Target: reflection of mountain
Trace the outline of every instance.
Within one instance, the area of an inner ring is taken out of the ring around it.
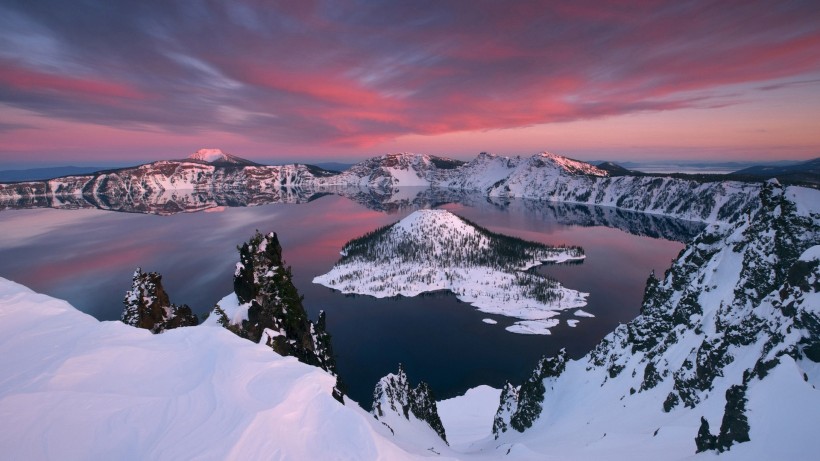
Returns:
[[[219,206],[248,206],[269,203],[297,203],[307,201],[312,194],[310,190],[316,178],[332,174],[324,170],[306,165],[263,166],[214,150],[200,150],[187,159],[156,162],[136,167],[97,172],[91,175],[71,176],[43,181],[34,181],[0,185],[0,209],[39,208],[98,208],[107,210],[159,214],[170,214],[203,210]]]
[[[755,211],[760,185],[728,181],[703,182],[689,177],[609,176],[608,172],[588,164],[545,152],[528,158],[481,154],[468,163],[433,156],[410,154],[390,154],[366,160],[339,174],[308,165],[260,166],[214,150],[195,154],[186,160],[161,161],[132,168],[98,172],[92,175],[72,176],[45,181],[0,184],[0,207],[11,208],[56,201],[61,204],[73,201],[70,197],[85,196],[101,197],[90,202],[105,202],[104,198],[117,203],[141,202],[160,203],[169,202],[162,197],[203,192],[218,195],[240,190],[246,195],[273,194],[269,200],[279,201],[278,191],[332,191],[338,188],[358,188],[351,198],[358,201],[381,204],[384,210],[398,209],[416,199],[405,187],[428,189],[434,194],[468,192],[495,198],[525,198],[545,201],[603,206],[703,222],[729,222]],[[198,208],[185,205],[182,210]]]
[[[529,216],[535,216],[544,221],[553,221],[563,224],[588,227],[601,226],[616,228],[635,235],[641,235],[686,243],[703,229],[704,224],[694,221],[688,221],[657,214],[650,214],[609,207],[569,203],[495,197],[488,197],[475,192],[466,192],[447,189],[427,188],[399,188],[389,191],[382,191],[366,188],[335,188],[330,190],[334,194],[343,196],[373,210],[391,213],[409,209],[430,208],[449,203],[456,203],[471,207],[490,207],[519,212]]]
[[[549,334],[549,328],[556,326],[558,311],[582,307],[586,304],[585,294],[562,287],[559,283],[536,273],[526,272],[528,268],[547,262],[560,262],[583,259],[583,249],[576,247],[554,247],[489,232],[445,210],[418,210],[395,224],[381,228],[347,243],[342,251],[343,257],[328,273],[315,278],[314,282],[348,293],[364,294],[376,297],[415,296],[424,292],[447,290],[484,312],[514,317],[521,320],[506,329],[515,333]]]
[[[688,242],[704,228],[704,224],[697,222],[672,218],[661,215],[637,212],[615,208],[556,202],[542,202],[531,200],[512,200],[493,198],[491,202],[503,209],[508,209],[547,220],[552,219],[562,224],[588,227],[601,226],[616,228],[634,235],[641,235],[668,240],[683,242]]]
[[[165,215],[201,211],[218,207],[242,207],[278,203],[305,203],[327,194],[343,196],[372,210],[389,213],[433,207],[448,203],[456,203],[471,207],[492,207],[502,209],[519,210],[529,215],[570,225],[612,227],[634,234],[685,242],[695,236],[704,227],[701,223],[672,218],[662,215],[637,212],[617,208],[578,204],[497,197],[488,197],[477,192],[421,187],[404,187],[387,190],[353,187],[325,187],[318,190],[293,188],[285,188],[270,190],[250,190],[241,188],[159,191],[141,194],[118,194],[110,195],[92,191],[76,194],[28,193],[0,196],[0,209],[23,209],[42,208],[75,209],[92,208],[115,211]],[[46,189],[17,184],[18,188]]]
[[[254,206],[272,203],[306,203],[323,194],[294,189],[286,189],[259,191],[238,189],[234,190],[229,189],[217,191],[213,190],[185,190],[149,192],[141,195],[119,194],[84,193],[76,195],[65,195],[53,194],[42,196],[21,196],[0,200],[0,209],[24,209],[41,208],[74,209],[94,208],[112,211],[167,215],[190,212],[202,211],[218,207],[241,207]]]

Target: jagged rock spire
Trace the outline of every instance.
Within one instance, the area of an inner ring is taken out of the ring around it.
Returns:
[[[389,374],[379,380],[374,390],[372,414],[377,420],[386,419],[389,413],[395,414],[409,421],[411,415],[417,419],[425,422],[437,433],[440,438],[446,442],[446,433],[437,410],[435,397],[432,390],[427,383],[422,381],[415,388],[411,388],[403,367],[400,363],[396,374]]]
[[[121,321],[129,325],[149,330],[156,334],[169,329],[185,326],[193,326],[199,324],[196,316],[187,305],[178,306],[171,303],[161,283],[162,276],[155,272],[145,273],[138,267],[133,274],[131,290],[127,291],[123,302],[125,306],[121,316]]]
[[[518,404],[518,398],[519,388],[506,381],[501,393],[499,405],[494,418],[492,431],[496,439],[504,432],[508,430],[510,426],[510,420],[517,410]]]
[[[497,438],[510,427],[521,432],[532,426],[533,422],[539,417],[542,411],[542,403],[546,394],[545,380],[558,377],[565,370],[567,359],[566,349],[561,348],[555,357],[549,357],[543,356],[537,364],[530,377],[518,388],[507,382],[503,389],[493,425],[493,434]]]
[[[240,303],[249,305],[247,319],[239,325],[232,325],[228,322],[220,322],[235,333],[255,342],[263,342],[282,355],[295,357],[305,363],[319,367],[336,375],[336,366],[329,334],[326,330],[326,316],[322,311],[316,323],[311,322],[302,304],[302,299],[293,283],[290,268],[285,266],[282,257],[282,249],[276,234],[272,232],[264,235],[257,231],[249,241],[238,247],[240,257],[234,276],[234,291]],[[343,385],[337,386],[340,396]]]

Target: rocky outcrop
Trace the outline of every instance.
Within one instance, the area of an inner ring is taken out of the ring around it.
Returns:
[[[446,436],[444,428],[437,410],[435,396],[427,383],[421,382],[414,388],[410,387],[406,374],[400,363],[397,374],[389,374],[381,379],[375,387],[371,412],[376,419],[381,421],[394,431],[390,424],[395,417],[409,421],[412,417],[425,423],[446,443]]]
[[[493,426],[493,433],[496,438],[511,427],[520,433],[531,427],[533,423],[540,415],[542,411],[542,403],[551,380],[558,377],[564,371],[567,360],[566,349],[561,349],[555,357],[542,357],[539,361],[529,378],[519,387],[513,386],[508,382],[502,391],[499,407],[496,413]]]
[[[329,334],[326,330],[325,313],[320,313],[317,323],[311,322],[302,304],[302,299],[293,283],[290,268],[285,266],[282,256],[282,250],[276,233],[262,234],[258,232],[248,241],[238,248],[240,256],[234,276],[234,291],[239,302],[247,307],[247,317],[239,323],[231,323],[220,308],[215,309],[221,324],[238,335],[252,341],[264,343],[281,355],[292,356],[305,363],[319,367],[336,375],[336,366]]]
[[[168,296],[161,283],[162,276],[155,272],[145,273],[138,267],[132,277],[132,288],[126,294],[123,302],[125,306],[121,316],[121,322],[139,328],[147,329],[154,333],[161,333],[166,330],[186,326],[194,326],[199,323],[196,315],[192,312],[190,307],[184,304],[179,306],[171,303]]]
[[[820,307],[817,302],[820,285],[820,219],[816,192],[782,187],[774,182],[762,186],[755,200],[732,213],[729,222],[710,225],[687,245],[661,279],[649,276],[640,316],[608,335],[577,366],[573,380],[592,379],[589,392],[616,396],[628,389],[620,398],[626,407],[631,396],[646,393],[659,393],[657,413],[678,412],[676,416],[696,414],[701,426],[692,435],[695,449],[724,451],[751,438],[748,389],[767,379],[772,370],[784,364],[799,373],[805,381],[816,380],[816,364],[820,359],[815,353],[820,341]],[[545,416],[532,404],[533,411],[521,412],[524,384],[518,392],[516,409],[508,424],[517,430]],[[552,398],[550,392],[542,392],[535,378],[529,401],[544,404]],[[509,414],[514,400],[501,401],[500,414]],[[546,389],[552,381],[560,386],[563,375],[540,380]],[[519,424],[515,424],[515,414],[524,415]],[[506,427],[503,420],[495,426],[500,429]]]

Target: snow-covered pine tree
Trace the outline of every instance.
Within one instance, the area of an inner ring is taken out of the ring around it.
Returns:
[[[326,330],[326,317],[322,312],[316,325],[310,321],[302,303],[302,299],[293,283],[290,268],[285,266],[282,257],[282,249],[276,234],[272,232],[264,235],[257,231],[251,239],[238,248],[241,257],[234,275],[234,291],[241,304],[250,303],[248,319],[230,329],[239,335],[255,342],[260,342],[266,329],[276,333],[268,336],[266,342],[275,352],[285,356],[293,356],[305,363],[319,367],[335,375],[336,367],[329,335]]]
[[[511,418],[517,409],[518,403],[518,396],[519,388],[506,381],[501,393],[499,405],[493,423],[493,433],[496,440],[500,434],[507,431],[509,427]]]
[[[422,381],[410,392],[410,412],[419,419],[426,422],[445,442],[447,441],[444,427],[437,410],[435,397],[432,390],[426,382]]]

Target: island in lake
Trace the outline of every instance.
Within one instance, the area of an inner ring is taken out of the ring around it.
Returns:
[[[527,269],[546,263],[581,262],[585,257],[583,248],[568,246],[556,247],[491,232],[445,210],[418,210],[397,223],[376,230],[347,243],[342,250],[342,258],[328,273],[315,277],[313,282],[347,293],[368,295],[380,298],[400,295],[411,297],[426,292],[446,290],[483,312],[517,318],[517,322],[506,328],[509,332],[527,334],[550,334],[550,329],[559,324],[559,311],[578,309],[586,305],[587,294],[564,287],[555,280]],[[567,322],[571,327],[578,323],[575,319]],[[591,315],[579,310],[579,317]]]

